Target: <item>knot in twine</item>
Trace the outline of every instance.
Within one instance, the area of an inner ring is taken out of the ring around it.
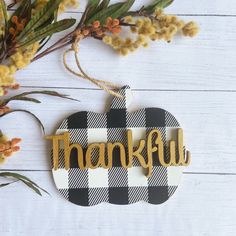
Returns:
[[[123,99],[124,97],[119,93],[112,90],[113,89],[118,89],[121,87],[111,82],[97,79],[91,77],[85,73],[80,64],[78,54],[79,50],[78,45],[83,36],[79,35],[78,35],[73,43],[72,42],[71,48],[68,49],[64,52],[63,57],[63,63],[66,69],[71,73],[76,76],[87,80],[91,82],[100,88],[112,95],[119,98]],[[74,53],[76,64],[80,72],[80,73],[75,71],[68,65],[67,60],[67,54],[71,52],[75,52]]]

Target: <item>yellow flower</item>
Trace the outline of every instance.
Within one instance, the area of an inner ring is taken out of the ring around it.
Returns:
[[[0,165],[4,163],[5,161],[5,159],[2,153],[0,153]]]
[[[103,42],[108,45],[111,45],[112,41],[112,37],[107,35],[103,37]]]
[[[124,18],[124,22],[129,24],[133,24],[134,22],[134,21],[132,16],[127,16]]]
[[[132,45],[132,39],[130,38],[126,38],[125,41],[125,45],[128,46]]]
[[[124,56],[128,55],[129,51],[129,49],[125,47],[120,49],[119,48],[119,53]]]
[[[14,76],[14,75],[18,69],[20,69],[24,68],[28,65],[29,65],[31,61],[34,57],[39,47],[39,43],[37,42],[33,44],[24,49],[19,49],[15,54],[10,57],[10,61],[8,66],[6,65],[0,65],[0,96],[4,95],[6,92],[7,87],[8,88],[15,89],[19,86],[16,86],[16,82]]]
[[[8,66],[4,65],[0,65],[0,96],[4,95],[5,91],[5,90],[6,87],[10,87],[14,85],[15,84],[15,80],[12,74],[11,75],[11,71]]]
[[[7,140],[7,137],[0,132],[0,143],[4,143],[7,142],[8,138]]]
[[[182,29],[183,34],[186,36],[193,37],[199,32],[199,28],[195,22],[191,21],[192,22],[187,23]]]
[[[77,0],[63,0],[59,6],[59,13],[64,12],[66,8],[76,8],[80,5],[79,4]]]
[[[196,35],[198,31],[198,27],[194,22],[190,22],[186,24],[180,19],[176,16],[170,15],[165,15],[162,9],[157,9],[153,16],[141,17],[136,18],[136,19],[132,16],[126,16],[124,19],[124,23],[133,24],[129,27],[131,32],[137,36],[134,39],[130,38],[123,39],[120,37],[107,35],[103,37],[103,42],[110,46],[122,55],[126,55],[130,52],[132,52],[136,50],[142,46],[147,48],[149,39],[153,41],[160,40],[164,40],[170,42],[176,34],[180,31],[182,31],[184,36],[188,36],[192,37]]]
[[[163,9],[161,8],[157,8],[154,13],[154,16],[157,18],[163,15]]]
[[[18,69],[22,69],[29,65],[31,61],[34,57],[38,50],[40,45],[39,46],[39,42],[37,42],[31,45],[26,48],[20,48],[15,54],[10,57],[11,61],[11,66],[15,66],[11,68],[13,69],[14,67]]]

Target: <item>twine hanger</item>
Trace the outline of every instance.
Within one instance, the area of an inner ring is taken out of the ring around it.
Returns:
[[[82,68],[79,61],[78,53],[79,49],[78,50],[78,45],[81,39],[81,35],[78,35],[75,40],[72,44],[71,48],[66,50],[63,55],[63,63],[66,69],[71,73],[76,76],[87,80],[91,82],[100,88],[112,95],[119,98],[123,99],[124,97],[119,93],[112,90],[113,89],[120,89],[120,86],[108,81],[101,80],[93,78],[86,74]],[[76,64],[80,72],[81,73],[79,73],[75,71],[68,65],[67,60],[67,54],[70,52],[74,52],[74,53]]]

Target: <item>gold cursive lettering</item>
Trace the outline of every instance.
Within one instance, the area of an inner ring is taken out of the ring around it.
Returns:
[[[46,139],[52,140],[53,146],[53,166],[54,170],[58,170],[59,160],[59,145],[61,141],[63,142],[65,163],[65,168],[67,171],[70,167],[70,158],[72,149],[76,149],[77,153],[77,159],[78,165],[81,170],[84,170],[88,168],[95,169],[100,166],[106,169],[111,168],[113,163],[114,153],[113,153],[115,148],[119,148],[119,154],[122,167],[127,169],[132,167],[133,162],[133,158],[137,158],[139,162],[142,167],[148,170],[147,177],[150,177],[152,173],[153,163],[153,154],[156,153],[159,161],[161,165],[165,167],[174,166],[186,166],[190,164],[191,155],[189,151],[185,152],[183,144],[183,130],[178,128],[177,133],[177,142],[171,139],[169,143],[170,158],[169,160],[165,157],[164,152],[164,147],[162,139],[161,132],[157,129],[152,129],[148,135],[147,140],[147,146],[145,140],[140,140],[138,147],[133,147],[133,139],[132,130],[127,130],[128,150],[128,155],[126,160],[126,152],[125,147],[122,143],[118,142],[112,143],[111,142],[105,143],[93,143],[88,145],[84,160],[83,148],[79,143],[70,144],[70,135],[67,131],[63,135],[47,136]],[[98,150],[99,154],[98,158],[97,163],[92,163],[92,154],[94,150]],[[142,153],[146,145],[147,147],[147,162],[142,154]],[[105,153],[107,149],[107,164],[106,162]],[[177,150],[175,149],[177,144]]]

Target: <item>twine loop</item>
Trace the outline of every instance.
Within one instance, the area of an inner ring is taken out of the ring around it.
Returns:
[[[108,81],[96,79],[91,77],[85,73],[80,64],[79,59],[78,53],[79,51],[78,45],[81,39],[82,39],[81,35],[78,35],[75,39],[70,48],[65,51],[63,55],[63,63],[66,69],[71,73],[76,76],[87,80],[91,82],[100,88],[112,95],[119,98],[123,99],[124,97],[119,93],[112,90],[113,89],[119,89],[120,87],[120,86]],[[67,62],[67,56],[69,52],[74,52],[74,56],[75,58],[76,64],[80,72],[77,72],[70,67]]]

